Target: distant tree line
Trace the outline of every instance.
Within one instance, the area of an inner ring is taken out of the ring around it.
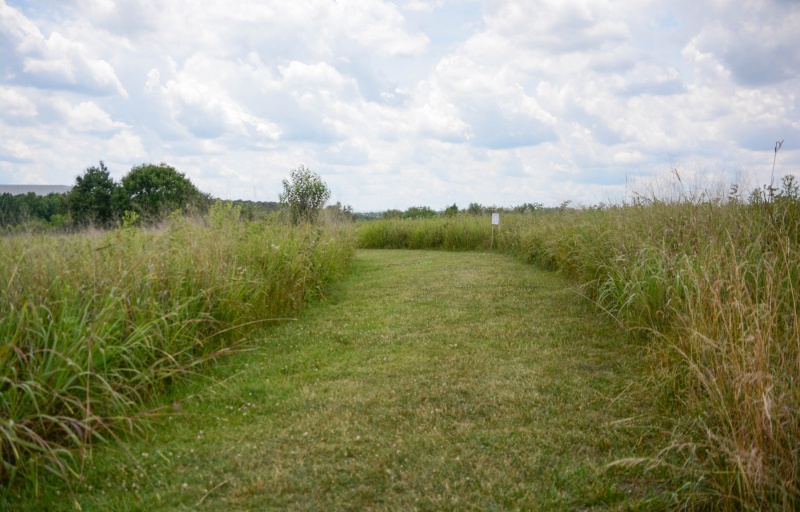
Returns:
[[[566,207],[565,204],[558,208],[546,208],[540,203],[525,203],[521,205],[512,207],[487,206],[476,203],[471,203],[465,208],[461,209],[454,203],[443,210],[437,211],[427,206],[413,206],[403,211],[395,209],[391,209],[383,212],[376,212],[358,213],[354,214],[355,220],[370,220],[382,218],[413,219],[438,217],[440,216],[451,217],[459,214],[481,216],[487,216],[494,212],[506,213],[510,212],[519,213],[524,213],[562,209]]]
[[[7,231],[34,229],[66,229],[88,227],[109,228],[125,223],[155,224],[178,210],[186,214],[205,214],[214,199],[208,194],[200,192],[185,175],[166,163],[134,166],[118,183],[113,179],[104,162],[100,160],[99,165],[90,167],[77,177],[71,191],[65,194],[52,193],[42,197],[32,192],[22,195],[0,194],[0,230]],[[393,209],[382,212],[355,213],[350,205],[335,204],[324,206],[331,194],[327,186],[315,172],[301,166],[291,171],[290,179],[283,181],[284,190],[280,197],[280,203],[236,200],[231,203],[240,210],[240,218],[255,221],[280,216],[294,223],[315,222],[321,213],[326,222],[348,222],[381,218],[399,218],[412,219],[459,215],[488,215],[494,212],[514,212],[521,213],[568,208],[566,203],[558,208],[545,208],[541,203],[528,203],[508,208],[471,203],[462,210],[455,203],[439,212],[427,206],[412,206],[404,211]]]
[[[80,228],[91,226],[106,228],[116,226],[125,218],[127,222],[146,223],[156,223],[176,211],[192,214],[204,214],[213,200],[209,194],[202,193],[184,174],[167,164],[144,164],[133,167],[118,183],[113,179],[104,163],[100,161],[98,166],[89,167],[81,175],[77,176],[73,187],[69,193],[64,194],[52,193],[41,197],[32,192],[22,195],[0,194],[0,229],[7,231],[23,229],[57,229]],[[242,217],[251,220],[261,219],[278,210],[278,203],[268,202],[234,201],[234,205],[241,207]]]
[[[14,195],[7,193],[0,194],[0,228],[12,227],[32,222],[44,225],[56,225],[60,227],[66,223],[65,210],[65,194],[53,193],[44,196],[40,196],[32,192],[26,194]]]

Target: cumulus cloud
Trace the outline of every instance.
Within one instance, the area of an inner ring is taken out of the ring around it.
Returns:
[[[783,6],[778,3],[760,2],[755,5],[746,3],[743,7],[743,15],[732,19],[718,20],[703,28],[692,40],[689,45],[697,55],[703,55],[716,66],[720,66],[719,73],[729,73],[737,84],[750,87],[772,84],[799,77],[800,70],[800,56],[797,51],[797,27],[800,22],[800,11],[796,5],[788,4]]]
[[[0,88],[0,110],[4,115],[10,118],[22,118],[29,119],[37,116],[37,109],[34,102],[18,91],[10,88]]]
[[[89,46],[69,39],[55,30],[46,38],[37,26],[19,11],[6,4],[4,0],[0,0],[0,36],[5,55],[10,56],[3,66],[13,82],[42,88],[74,90],[91,94],[118,94],[126,98],[127,93],[116,74],[114,69],[107,61],[93,57]]]
[[[800,153],[792,140],[800,139],[800,56],[795,50],[800,7],[795,1],[745,0],[733,10],[727,2],[600,0],[375,0],[241,1],[234,8],[222,0],[156,2],[152,0],[67,0],[57,5],[0,0],[0,177],[58,183],[69,182],[82,169],[102,158],[116,174],[144,161],[169,161],[208,191],[221,196],[274,200],[288,171],[302,163],[320,172],[334,188],[334,197],[363,210],[476,202],[488,204],[591,202],[623,197],[627,178],[646,179],[680,165],[731,170],[752,169],[759,183],[776,140],[785,139],[780,172],[800,172]]]
[[[79,132],[109,132],[128,127],[123,123],[113,121],[109,114],[103,110],[94,103],[90,101],[85,101],[73,106],[66,100],[60,98],[55,100],[54,106],[63,116],[68,125]]]
[[[625,84],[621,92],[624,94],[633,96],[645,94],[658,95],[667,95],[680,94],[686,92],[686,85],[684,84],[679,71],[674,67],[664,67],[651,64],[645,64],[635,66],[625,74]]]
[[[616,18],[616,13],[626,6],[599,0],[554,0],[512,1],[486,1],[487,14],[486,18],[489,29],[498,34],[509,34],[515,43],[549,50],[557,53],[574,52],[601,51],[610,45],[616,44],[629,38],[629,31],[625,22]]]
[[[146,158],[148,153],[145,148],[140,137],[127,130],[124,130],[106,141],[105,144],[106,152],[113,161],[120,161],[135,162]]]
[[[209,75],[215,71],[221,71],[214,64],[199,57],[190,60],[182,71],[162,85],[160,72],[156,69],[149,70],[145,83],[144,90],[160,108],[166,108],[174,121],[196,137],[211,139],[227,134],[239,136],[264,138],[270,140],[278,139],[281,134],[280,128],[273,123],[258,118],[250,113],[228,93],[226,89],[215,83]],[[225,66],[220,66],[224,72]]]
[[[394,4],[378,0],[342,0],[332,4],[329,21],[336,27],[361,45],[375,49],[380,55],[393,56],[413,56],[423,53],[429,42],[428,36],[418,32],[412,35],[406,31],[404,19]]]
[[[34,149],[22,141],[11,136],[0,140],[0,161],[16,163],[29,162],[31,161],[35,153]]]

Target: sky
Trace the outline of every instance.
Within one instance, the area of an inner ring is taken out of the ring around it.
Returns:
[[[166,162],[185,174],[198,188],[219,198],[276,201],[291,170],[303,165],[318,173],[331,189],[333,199],[361,211],[480,204],[506,206],[528,203],[588,205],[619,202],[675,182],[722,188],[734,183],[755,187],[780,176],[800,173],[800,0],[189,0],[0,0],[0,184],[72,184],[85,169],[103,160],[116,181],[137,164]]]

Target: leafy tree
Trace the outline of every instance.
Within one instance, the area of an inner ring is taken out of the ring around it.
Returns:
[[[117,185],[111,177],[104,163],[100,160],[99,167],[88,167],[82,176],[78,176],[74,186],[67,196],[67,208],[74,223],[81,225],[95,224],[99,226],[109,226],[116,214],[112,201]]]
[[[0,227],[7,227],[18,226],[29,222],[36,223],[44,227],[61,226],[65,225],[66,199],[66,194],[52,193],[45,196],[40,196],[33,192],[25,194],[13,195],[9,193],[0,194]]]
[[[233,200],[232,202],[234,206],[238,206],[241,210],[241,219],[251,221],[258,221],[267,219],[280,210],[280,204],[276,202],[253,201],[247,200]]]
[[[444,211],[444,215],[447,217],[452,217],[458,214],[459,210],[457,205],[455,202],[452,206],[448,206]]]
[[[480,215],[484,213],[485,209],[481,204],[472,202],[474,203],[470,203],[467,209],[467,212],[472,215]]]
[[[66,194],[56,193],[52,193],[42,196],[30,192],[23,196],[18,197],[27,204],[28,210],[31,217],[41,219],[45,221],[50,222],[54,216],[61,214],[66,212]]]
[[[343,206],[340,201],[325,207],[326,216],[328,220],[335,222],[344,223],[354,221],[354,213],[351,205],[347,205]]]
[[[178,172],[175,168],[164,163],[159,164],[144,164],[133,167],[129,173],[122,179],[122,193],[115,197],[115,201],[121,210],[131,209],[139,214],[147,221],[158,220],[178,209],[189,210],[200,205],[205,199],[203,195],[183,173]]]
[[[437,216],[437,212],[429,207],[425,206],[414,206],[416,207],[411,207],[406,210],[403,215],[404,218],[428,218]]]
[[[319,175],[301,165],[300,167],[291,171],[291,181],[284,179],[283,184],[284,192],[279,195],[280,202],[288,207],[292,223],[297,224],[301,222],[313,223],[317,218],[321,209],[330,197],[331,193],[327,186],[321,179]]]
[[[22,222],[27,215],[27,210],[22,202],[17,199],[17,197],[9,193],[0,194],[0,226],[13,226]]]
[[[544,205],[540,203],[524,203],[520,205],[513,208],[513,211],[519,213],[536,212],[544,209]]]
[[[382,214],[382,218],[389,219],[403,218],[403,213],[401,210],[393,209],[389,209]]]

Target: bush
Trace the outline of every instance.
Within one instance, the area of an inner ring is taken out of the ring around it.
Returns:
[[[301,165],[300,167],[291,171],[291,181],[284,179],[283,184],[284,192],[279,195],[279,201],[288,208],[292,224],[306,223],[313,224],[316,220],[320,211],[332,194],[327,186],[321,179],[319,175]]]

